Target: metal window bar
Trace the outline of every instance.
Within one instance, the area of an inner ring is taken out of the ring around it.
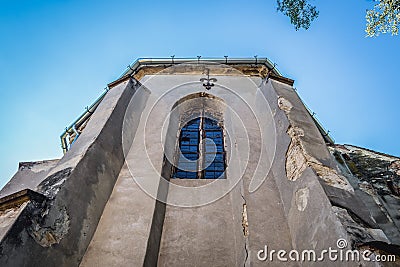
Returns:
[[[223,131],[216,121],[202,116],[192,120],[182,127],[179,139],[179,156],[177,162],[172,178],[189,179],[221,179],[225,178],[225,170],[226,166],[225,161],[225,155],[223,137]],[[198,161],[192,162],[198,159]]]

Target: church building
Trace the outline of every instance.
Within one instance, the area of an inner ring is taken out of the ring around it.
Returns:
[[[59,159],[20,163],[18,171],[0,192],[0,266],[284,266],[379,266],[377,262],[385,257],[387,264],[399,264],[400,246],[400,158],[351,145],[337,144],[304,103],[293,86],[294,80],[284,76],[267,58],[198,58],[138,59],[116,80],[107,85],[105,92],[61,134],[63,157]]]

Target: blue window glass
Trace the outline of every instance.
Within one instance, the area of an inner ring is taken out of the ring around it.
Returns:
[[[225,157],[223,137],[223,130],[217,121],[208,118],[200,117],[190,121],[185,125],[181,129],[179,140],[179,155],[176,167],[172,177],[174,178],[189,179],[212,179],[225,178]]]
[[[204,151],[204,167],[206,167],[203,175],[205,179],[213,179],[224,178],[225,162],[225,157],[223,143],[223,132],[221,128],[216,121],[205,117],[204,122],[205,142]]]

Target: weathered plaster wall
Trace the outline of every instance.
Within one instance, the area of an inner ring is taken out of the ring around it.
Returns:
[[[220,199],[205,206],[188,208],[172,206],[167,206],[162,236],[158,266],[187,266],[188,262],[195,266],[243,266],[248,256],[246,246],[242,223],[243,200],[240,194],[240,186],[236,186],[231,192]],[[173,181],[173,183],[183,186],[200,186],[210,182],[205,180],[197,180],[191,181],[185,180]],[[180,193],[173,189],[169,191],[169,195],[174,195]],[[219,183],[223,183],[226,181],[220,180],[212,184],[217,188]]]
[[[98,266],[142,266],[146,252],[147,243],[151,226],[155,201],[142,190],[135,182],[126,164],[120,172],[118,179],[100,220],[99,224],[83,259],[80,265],[81,267]]]
[[[33,162],[21,162],[17,172],[4,187],[0,190],[0,198],[14,193],[24,189],[29,189],[34,190],[47,176],[47,175],[52,168],[56,166],[59,160],[55,159],[56,160],[49,160]]]
[[[331,154],[312,118],[291,86],[274,80],[231,73],[217,76],[217,84],[208,93],[216,97],[215,101],[208,97],[178,109],[169,116],[177,100],[195,94],[205,92],[200,80],[203,76],[174,74],[145,75],[137,85],[133,80],[121,82],[110,90],[71,149],[60,161],[47,164],[34,179],[34,189],[45,197],[44,201],[31,200],[12,210],[0,213],[0,225],[3,236],[0,246],[0,264],[7,266],[45,265],[54,266],[142,266],[185,266],[189,263],[199,266],[263,266],[268,263],[257,260],[257,252],[267,245],[271,249],[313,249],[320,251],[329,247],[335,248],[338,238],[346,238],[354,248],[378,242],[379,248],[397,249],[399,227],[396,213],[398,209],[399,167],[397,161],[382,160],[370,155],[363,159],[356,153],[334,148]],[[175,153],[180,124],[202,107],[224,124],[227,159],[226,179],[214,180],[169,180]],[[369,159],[376,163],[378,171],[372,176],[361,170]],[[336,266],[336,262],[324,262],[323,266]],[[338,151],[344,159],[342,164],[337,156]],[[307,266],[320,264],[307,262]]]
[[[270,242],[280,247],[290,249],[291,243],[288,228],[279,195],[276,190],[273,179],[262,185],[253,197],[246,193],[251,177],[258,165],[264,170],[268,168],[268,163],[259,162],[261,143],[267,148],[270,142],[263,144],[260,129],[253,112],[259,115],[259,121],[264,121],[266,110],[262,103],[258,103],[258,110],[252,111],[247,105],[253,106],[259,96],[257,92],[262,80],[258,78],[218,76],[219,85],[209,92],[225,102],[228,107],[233,107],[243,115],[242,120],[249,132],[245,132],[234,122],[238,114],[224,107],[216,108],[213,112],[223,113],[224,126],[231,136],[226,136],[226,145],[234,149],[228,149],[228,160],[227,179],[213,181],[212,187],[203,188],[199,187],[197,194],[186,193],[177,187],[160,184],[160,177],[165,170],[165,159],[162,152],[175,154],[175,145],[163,148],[164,143],[176,143],[179,124],[175,124],[183,119],[174,112],[171,118],[167,116],[178,99],[191,94],[205,91],[198,80],[203,76],[173,75],[159,75],[148,77],[141,81],[151,93],[142,114],[132,147],[132,151],[128,154],[127,167],[138,185],[149,194],[166,196],[166,189],[168,201],[175,205],[166,205],[137,196],[127,202],[131,206],[145,205],[148,210],[138,213],[125,212],[116,207],[117,203],[124,203],[128,193],[121,190],[117,184],[104,212],[98,228],[81,266],[93,266],[100,262],[115,263],[120,262],[150,266],[154,264],[159,252],[158,265],[184,265],[191,262],[201,265],[211,264],[217,266],[250,264],[251,256],[255,264],[265,264],[254,259],[258,250],[263,248],[266,242]],[[191,187],[212,181],[181,180],[172,180],[172,185]],[[148,233],[148,240],[139,238],[135,240],[135,257],[122,245],[132,243],[130,236],[141,236]],[[176,207],[183,206],[197,205],[210,195],[213,202],[200,207]],[[131,214],[130,219],[136,222],[135,227],[126,226],[126,213]],[[105,243],[112,235],[120,238],[118,242]],[[129,235],[117,233],[118,229],[128,228]],[[263,122],[272,130],[271,119]],[[246,177],[246,183],[239,180],[244,172]],[[150,227],[149,212],[154,212]],[[171,87],[177,90],[165,94]],[[165,213],[165,217],[159,218],[157,216]],[[157,102],[161,95],[163,100]],[[182,247],[186,251],[182,255]],[[240,98],[235,92],[240,92]]]
[[[159,266],[184,265],[189,261],[199,266],[212,264],[216,266],[233,265],[264,265],[256,257],[258,251],[268,245],[273,248],[286,249],[313,249],[320,251],[329,247],[335,248],[337,239],[344,238],[356,248],[354,234],[348,229],[359,224],[353,220],[354,215],[362,218],[367,225],[363,231],[370,233],[369,240],[384,240],[364,203],[358,198],[353,181],[347,177],[329,152],[321,135],[314,122],[297,95],[290,86],[279,82],[252,78],[253,85],[249,86],[247,77],[218,77],[220,85],[211,91],[229,106],[235,106],[245,119],[244,123],[249,132],[245,133],[234,123],[235,113],[225,107],[214,110],[224,110],[223,119],[226,130],[230,135],[226,143],[233,146],[229,149],[227,175],[228,179],[215,181],[212,188],[193,196],[184,193],[177,187],[170,187],[160,184],[165,158],[160,157],[164,143],[176,142],[177,134],[170,133],[177,131],[181,117],[176,114],[169,118],[160,114],[168,114],[177,100],[190,94],[203,91],[197,82],[198,77],[179,75],[168,76],[160,75],[148,77],[143,82],[151,93],[150,105],[142,112],[152,124],[146,124],[144,119],[133,143],[135,153],[131,153],[128,162],[129,170],[141,185],[147,178],[150,182],[144,189],[151,194],[161,195],[170,202],[184,206],[202,195],[218,195],[218,191],[226,189],[239,173],[243,178],[222,198],[201,207],[186,208],[149,201],[147,207],[153,211],[151,224],[149,211],[134,215],[136,221],[145,214],[146,221],[140,221],[138,229],[132,229],[133,235],[144,228],[149,237],[145,246],[146,237],[136,244],[136,257],[123,257],[127,252],[119,245],[107,245],[103,242],[114,230],[98,227],[99,239],[93,238],[93,249],[88,252],[92,259],[98,259],[101,251],[114,254],[109,259],[128,259],[147,266],[154,265],[157,258]],[[267,119],[256,122],[252,120],[252,113],[233,92],[247,89],[240,94],[258,115],[266,112],[261,96],[265,96],[271,108],[274,123]],[[261,169],[266,170],[272,162],[272,169],[267,178],[254,192],[249,192],[254,174],[261,163]],[[107,215],[107,208],[102,218],[107,225],[119,230],[124,213]],[[173,180],[171,184],[189,187],[210,183],[208,181]],[[173,155],[176,151],[167,145],[166,153]],[[262,153],[267,155],[264,162],[258,162]],[[163,95],[166,91],[171,88],[180,89]],[[116,198],[124,196],[114,189]],[[323,265],[337,265],[333,261]],[[161,104],[156,102],[162,94]],[[269,147],[273,142],[277,147]],[[229,92],[223,88],[234,90]]]
[[[166,206],[165,216],[157,266],[186,266],[189,260],[194,266],[236,266],[243,265],[248,257],[245,237],[246,233],[244,217],[244,201],[242,197],[240,184],[226,194],[216,198],[208,204],[197,207],[182,207],[171,205]],[[230,121],[224,116],[227,110],[224,100],[216,97],[212,94],[191,94],[176,103],[176,108],[173,108],[167,135],[173,137],[171,156],[176,153],[177,143],[177,135],[179,128],[194,116],[200,116],[204,110],[204,115],[217,120],[224,128],[229,127]],[[171,179],[170,181],[174,186],[169,188],[167,200],[185,206],[189,198],[197,198],[194,202],[199,202],[201,195],[182,194],[182,187],[193,188],[208,186],[206,194],[216,194],[229,183],[226,179],[214,180],[197,180]],[[230,147],[231,141],[229,136],[225,136],[225,146]],[[228,178],[233,168],[228,169],[226,177]],[[174,124],[177,120],[179,125]]]
[[[127,104],[135,91],[135,85],[129,80],[113,88],[107,95],[98,108],[82,134],[68,153],[63,157],[38,186],[35,190],[47,197],[44,203],[29,202],[1,242],[0,246],[1,250],[0,265],[5,266],[77,266],[81,259],[92,237],[105,205],[108,199],[124,160],[121,144],[122,140],[122,124]]]
[[[276,99],[276,105],[273,109],[277,123],[278,138],[284,138],[277,142],[278,146],[289,142],[285,155],[278,153],[286,150],[278,148],[272,170],[277,182],[282,199],[289,226],[294,248],[301,249],[308,249],[313,248],[319,250],[329,247],[335,248],[337,239],[342,238],[348,240],[349,248],[358,249],[366,248],[361,244],[370,242],[377,243],[389,241],[371,215],[370,201],[364,201],[356,182],[338,165],[338,161],[331,154],[315,124],[296,93],[291,87],[276,81],[266,84],[266,89],[272,86],[273,90],[262,90],[268,94],[275,92],[276,96],[270,95],[266,98],[272,102]],[[286,157],[285,163],[278,160]],[[329,261],[327,264],[336,264]],[[285,169],[286,175],[282,174]]]
[[[272,80],[263,86],[262,91],[266,96],[272,108],[277,126],[277,147],[272,173],[277,185],[289,226],[293,247],[297,249],[313,249],[320,250],[336,246],[337,238],[347,238],[346,232],[334,213],[331,205],[320,183],[320,179],[313,165],[309,164],[309,160],[327,167],[331,167],[330,156],[322,137],[305,108],[292,87]]]
[[[347,209],[349,218],[346,223],[347,230],[353,235],[358,247],[368,247],[373,250],[377,250],[383,253],[400,255],[400,223],[399,219],[400,199],[398,188],[400,181],[400,159],[392,156],[349,145],[336,145],[330,147],[332,154],[336,157],[337,161],[343,172],[353,184],[357,198],[361,202],[366,206],[373,223],[366,221],[367,216],[362,216],[358,210],[361,207],[354,205]],[[375,228],[374,232],[369,228]],[[349,220],[354,222],[349,223]]]
[[[200,266],[205,265],[221,266],[232,265],[266,265],[257,259],[257,252],[266,245],[278,249],[313,249],[320,250],[336,246],[337,238],[349,238],[324,190],[325,185],[352,194],[352,187],[339,171],[312,119],[291,87],[271,80],[267,83],[263,79],[234,76],[217,76],[219,84],[208,93],[218,97],[229,107],[235,107],[235,111],[228,108],[215,108],[222,111],[225,130],[229,135],[227,139],[228,162],[227,175],[228,179],[213,181],[212,187],[200,188],[195,194],[187,193],[178,186],[189,188],[201,184],[208,185],[210,181],[173,180],[169,186],[160,177],[167,174],[164,154],[172,156],[175,152],[180,116],[173,112],[171,118],[167,116],[178,99],[204,90],[198,81],[202,76],[174,75],[153,75],[140,80],[151,93],[143,111],[126,165],[137,185],[148,194],[158,196],[172,204],[166,206],[161,202],[152,201],[148,197],[140,198],[140,203],[148,208],[145,212],[132,214],[131,220],[138,222],[137,227],[129,227],[125,219],[126,214],[116,207],[115,199],[126,199],[127,194],[116,187],[104,213],[99,226],[83,262],[82,266],[94,266],[99,262],[120,262],[150,266],[185,265],[190,262]],[[132,236],[140,236],[135,245],[135,256],[122,245],[131,242],[130,235],[122,235],[115,231],[126,227]],[[261,173],[268,178],[255,188],[253,176]],[[199,207],[184,207],[201,201],[210,196],[214,201]],[[118,236],[126,242],[104,243],[110,236]],[[134,206],[138,206],[139,197],[128,201]],[[272,109],[266,109],[264,96]],[[172,146],[162,147],[167,143],[176,143]],[[242,130],[239,120],[248,131]],[[221,192],[229,193],[215,198]],[[267,171],[272,163],[272,172]],[[240,114],[241,120],[236,119]]]

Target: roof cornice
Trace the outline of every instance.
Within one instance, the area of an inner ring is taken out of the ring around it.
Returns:
[[[237,68],[241,66],[245,66],[255,68],[253,69],[263,67],[268,71],[268,75],[270,75],[270,78],[275,79],[293,86],[294,80],[288,78],[283,76],[280,71],[276,68],[276,64],[274,64],[267,58],[260,58],[256,57],[252,58],[230,58],[226,57],[222,58],[178,58],[172,57],[170,58],[140,58],[128,66],[126,70],[121,74],[119,78],[112,82],[108,84],[109,88],[113,87],[121,82],[126,80],[132,77],[138,76],[139,71],[146,68],[157,67],[160,69],[165,69],[182,64],[194,64],[219,65],[219,64]],[[149,74],[155,74],[150,72]]]

